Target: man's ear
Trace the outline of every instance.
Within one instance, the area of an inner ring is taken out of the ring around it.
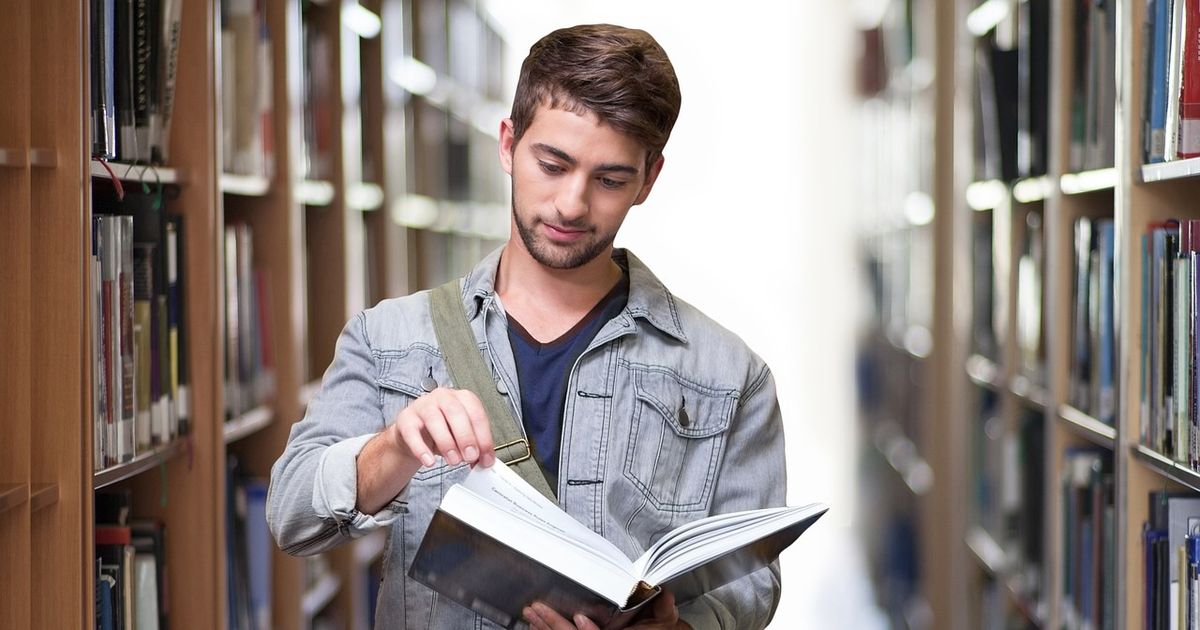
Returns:
[[[500,162],[504,171],[511,176],[513,169],[513,157],[515,146],[514,124],[511,118],[506,118],[501,121],[498,147]]]
[[[651,164],[644,182],[633,205],[639,205],[643,203],[649,195],[651,190],[659,175],[664,164],[664,157],[660,154],[655,161]]]

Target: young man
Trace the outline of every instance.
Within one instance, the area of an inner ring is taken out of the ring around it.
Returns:
[[[500,163],[512,180],[511,238],[462,280],[461,303],[496,386],[522,424],[535,456],[564,510],[635,558],[669,529],[711,514],[783,505],[785,492],[782,425],[773,380],[766,365],[737,338],[670,293],[635,256],[612,245],[629,208],[646,200],[663,165],[662,153],[680,108],[679,85],[666,54],[647,32],[597,24],[554,31],[533,46],[522,67],[511,118],[500,123]],[[431,320],[428,292],[382,302],[347,323],[321,387],[273,470],[267,518],[278,543],[287,553],[316,554],[383,526],[391,530],[376,620],[377,627],[416,629],[493,627],[405,575],[433,514],[447,489],[466,475],[469,464],[491,465],[497,456],[487,415],[475,393],[452,388]],[[668,592],[634,628],[762,628],[771,619],[780,595],[778,563],[677,607]],[[595,628],[585,617],[565,618],[539,603],[524,610],[533,628]]]

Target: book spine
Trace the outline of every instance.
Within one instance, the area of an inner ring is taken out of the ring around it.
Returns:
[[[1180,125],[1179,130],[1179,158],[1200,157],[1200,4],[1195,0],[1187,0],[1183,26],[1182,75],[1179,96]]]
[[[1154,0],[1153,15],[1153,32],[1150,44],[1151,48],[1149,81],[1150,105],[1149,119],[1150,135],[1148,162],[1153,163],[1162,162],[1165,158],[1168,78],[1167,80],[1170,32],[1170,20],[1173,0]]]
[[[92,124],[92,154],[103,159],[114,159],[116,155],[116,136],[114,70],[113,64],[114,40],[114,24],[115,4],[114,0],[90,0],[91,74]]]
[[[119,280],[120,343],[122,424],[120,428],[121,434],[121,461],[130,461],[136,454],[136,404],[137,388],[133,330],[134,318],[133,222],[131,216],[116,216],[120,245]]]
[[[1165,140],[1164,152],[1166,160],[1176,160],[1179,156],[1180,122],[1180,94],[1182,85],[1183,57],[1183,21],[1186,13],[1185,0],[1173,0],[1172,5],[1167,63],[1167,92],[1165,96],[1167,105],[1164,136]]]
[[[181,31],[181,20],[182,0],[161,0],[162,48],[158,64],[160,68],[160,110],[161,126],[160,141],[156,149],[156,162],[165,163],[169,160],[169,141],[174,102]]]
[[[151,0],[133,0],[133,73],[132,78],[135,149],[134,155],[139,162],[150,162],[150,92],[151,88],[152,26],[150,22],[150,8]]]
[[[115,69],[116,114],[118,131],[117,152],[118,160],[133,161],[138,158],[135,113],[135,77],[134,10],[133,0],[116,0],[114,65]]]

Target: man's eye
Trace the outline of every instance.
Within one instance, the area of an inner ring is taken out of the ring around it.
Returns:
[[[561,174],[564,170],[562,167],[554,164],[539,161],[539,164],[543,171],[549,174]]]
[[[617,180],[605,177],[601,177],[600,181],[603,186],[608,189],[617,190],[625,186],[627,182],[621,180]]]

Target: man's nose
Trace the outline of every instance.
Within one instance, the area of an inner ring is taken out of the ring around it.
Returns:
[[[585,175],[581,175],[564,178],[563,184],[556,199],[556,209],[562,218],[569,221],[586,216],[589,208],[588,193],[588,179]]]

